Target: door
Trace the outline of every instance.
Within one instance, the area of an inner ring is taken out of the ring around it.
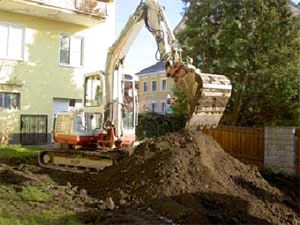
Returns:
[[[70,99],[60,99],[54,98],[53,101],[53,116],[54,116],[58,113],[60,112],[64,112],[69,111],[69,107]]]
[[[21,115],[20,123],[21,132],[20,137],[20,141],[22,145],[40,145],[47,144],[47,122],[48,116],[46,115]]]

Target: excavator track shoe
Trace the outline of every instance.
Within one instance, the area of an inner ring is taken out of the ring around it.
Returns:
[[[84,172],[98,172],[102,170],[106,167],[113,165],[115,160],[108,152],[96,151],[91,152],[91,151],[67,150],[56,149],[54,150],[47,150],[40,152],[38,161],[40,166],[42,167],[64,171],[81,173]]]

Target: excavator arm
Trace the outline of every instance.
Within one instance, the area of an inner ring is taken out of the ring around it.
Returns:
[[[184,63],[181,59],[181,51],[167,21],[163,8],[158,4],[157,0],[143,0],[138,6],[135,11],[130,17],[125,27],[108,52],[105,69],[105,90],[106,100],[105,114],[106,126],[105,131],[109,133],[109,139],[122,137],[122,108],[124,104],[123,98],[122,87],[123,78],[122,67],[126,55],[130,47],[144,25],[152,34],[157,44],[160,56],[164,63],[167,76],[173,78],[177,88],[184,92],[188,101],[188,128],[216,127],[221,119],[231,92],[231,85],[229,80],[223,75],[218,75],[202,73],[192,65],[191,61]],[[61,139],[61,143],[76,145],[79,143],[84,147],[80,150],[67,150],[59,149],[42,151],[39,155],[39,164],[44,167],[62,170],[78,172],[89,171],[98,171],[112,164],[121,155],[122,157],[122,151],[112,151],[114,146],[107,147],[106,139],[102,138],[108,133],[101,133],[102,139],[99,136],[91,135],[90,131],[94,134],[94,130],[88,130],[87,132],[76,130],[76,126],[72,125],[82,122],[81,116],[74,112],[63,112],[58,115],[55,124],[55,132]],[[85,119],[93,119],[88,112],[85,112]],[[99,138],[103,145],[99,147]],[[119,143],[119,140],[115,140],[114,144]]]
[[[129,18],[124,28],[117,39],[108,51],[105,70],[106,76],[106,88],[107,110],[108,120],[118,123],[120,119],[118,115],[112,113],[119,110],[113,110],[113,107],[118,107],[113,96],[114,79],[119,79],[114,76],[116,71],[120,74],[125,57],[131,46],[144,25],[154,37],[157,45],[161,60],[163,60],[167,76],[173,78],[176,86],[180,90],[186,95],[188,103],[188,127],[193,128],[216,127],[222,116],[231,93],[231,83],[225,76],[212,74],[203,73],[192,65],[192,59],[187,62],[183,62],[181,58],[181,50],[167,20],[163,7],[159,5],[158,0],[142,0],[134,12]],[[117,100],[122,103],[121,97]]]

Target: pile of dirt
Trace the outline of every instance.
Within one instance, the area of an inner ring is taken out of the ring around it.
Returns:
[[[171,133],[161,137],[145,141],[138,146],[133,154],[119,163],[105,169],[98,174],[79,174],[45,169],[38,166],[36,158],[10,159],[0,159],[0,184],[27,185],[33,182],[50,182],[48,189],[55,197],[51,203],[63,205],[76,212],[81,221],[85,224],[225,224],[285,224],[300,225],[299,206],[299,189],[296,181],[276,178],[266,175],[262,176],[256,167],[246,165],[229,155],[210,137],[200,132],[183,131],[178,133]],[[275,182],[274,187],[269,184]]]
[[[95,195],[100,199],[111,197],[114,203],[122,208],[144,206],[150,207],[160,214],[172,219],[177,223],[226,224],[252,223],[257,224],[299,224],[299,207],[298,202],[285,195],[277,189],[269,185],[267,181],[263,179],[256,167],[247,166],[229,155],[210,137],[200,132],[189,132],[185,131],[180,133],[172,133],[156,139],[146,141],[137,147],[134,154],[117,165],[107,168],[97,176],[87,176],[82,180],[88,188],[89,192]]]

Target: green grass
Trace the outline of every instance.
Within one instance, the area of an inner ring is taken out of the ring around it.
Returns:
[[[30,220],[30,224],[35,225],[43,224],[44,225],[81,225],[81,223],[74,213],[59,206],[55,206],[48,210],[41,210],[40,212],[36,211],[32,212],[29,214]]]
[[[83,225],[77,217],[76,213],[66,208],[62,205],[56,204],[50,201],[54,198],[47,188],[47,183],[43,184],[33,185],[18,186],[20,189],[16,193],[15,185],[0,185],[0,225]],[[39,205],[35,206],[31,204],[34,202],[39,202],[37,203],[45,206],[41,208]]]
[[[0,207],[0,225],[83,225],[80,221],[76,216],[74,212],[65,209],[61,206],[53,206],[49,209],[44,210],[40,209],[36,209],[25,212],[18,211],[18,209],[12,209],[12,207],[9,207],[9,210]]]
[[[53,198],[53,194],[48,190],[49,181],[43,181],[41,182],[35,182],[27,185],[23,184],[19,185],[0,183],[0,225],[82,225],[78,217],[75,212],[65,208],[60,204],[52,202]],[[17,158],[37,156],[42,147],[26,147],[19,145],[0,145],[0,158]],[[39,205],[43,205],[44,207],[39,207]]]
[[[12,218],[0,217],[0,225],[24,225],[24,224],[20,219]]]
[[[44,188],[35,186],[23,186],[20,194],[21,198],[25,201],[34,201],[43,202],[50,201],[52,198],[53,197],[51,193],[47,192]]]
[[[39,147],[26,147],[19,145],[6,145],[0,144],[0,158],[15,158],[24,157],[37,156],[39,151],[43,148]]]

